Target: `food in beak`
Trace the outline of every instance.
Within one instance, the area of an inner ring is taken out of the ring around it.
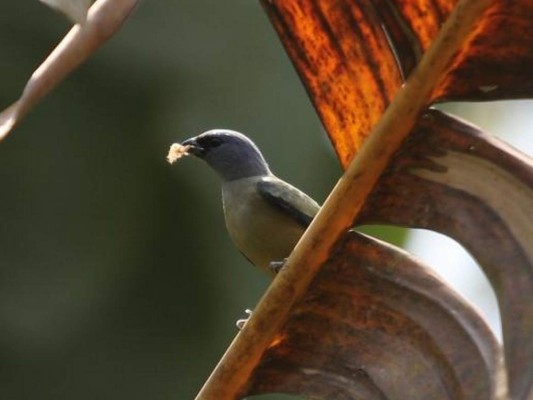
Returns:
[[[182,157],[190,154],[188,152],[192,146],[188,145],[184,145],[177,143],[173,143],[175,144],[172,144],[169,150],[167,157],[167,161],[171,164],[172,164]]]

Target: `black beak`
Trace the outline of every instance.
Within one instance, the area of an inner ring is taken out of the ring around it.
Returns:
[[[196,138],[190,138],[181,143],[182,146],[188,146],[189,148],[187,152],[201,158],[205,153],[205,149],[196,141]]]

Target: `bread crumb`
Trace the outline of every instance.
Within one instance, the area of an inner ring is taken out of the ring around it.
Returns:
[[[175,144],[172,144],[169,150],[167,157],[167,161],[171,164],[172,164],[182,157],[188,155],[188,150],[189,150],[191,146],[187,145],[188,146],[184,146],[178,143],[173,143]]]

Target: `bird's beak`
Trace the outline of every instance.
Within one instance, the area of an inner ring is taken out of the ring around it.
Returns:
[[[188,148],[187,154],[192,154],[198,157],[202,157],[205,153],[205,149],[196,141],[196,138],[190,138],[181,143],[182,146],[187,146]]]

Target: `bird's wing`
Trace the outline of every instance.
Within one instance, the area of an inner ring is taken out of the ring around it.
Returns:
[[[307,228],[318,211],[320,207],[314,200],[298,189],[287,183],[273,176],[261,179],[257,184],[259,194],[269,203],[280,210],[299,223],[302,227]]]

